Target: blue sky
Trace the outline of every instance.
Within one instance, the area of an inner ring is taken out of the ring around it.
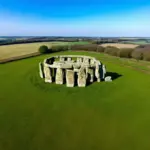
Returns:
[[[18,0],[0,0],[0,36],[5,35],[3,36],[23,35],[27,36],[29,35],[50,36],[54,35],[55,36],[132,36],[130,37],[137,36],[150,37],[150,0],[53,0],[26,0],[22,1]]]

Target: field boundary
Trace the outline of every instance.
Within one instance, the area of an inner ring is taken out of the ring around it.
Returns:
[[[108,60],[109,58],[104,57],[100,59],[107,60],[108,62],[112,62],[120,66],[124,66],[131,69],[142,72],[148,74],[150,74],[150,72],[144,69],[138,68],[134,66],[122,63],[118,62],[114,62],[113,60]],[[80,50],[74,50],[77,52],[86,52],[88,51]],[[104,54],[104,56],[110,56],[115,58],[115,56],[109,55],[108,54]],[[88,52],[91,53],[99,53],[97,52],[91,51],[93,52]],[[130,58],[125,58],[128,59]],[[118,58],[117,56],[116,58]],[[122,58],[121,57],[121,59],[122,59]]]
[[[20,56],[13,57],[5,59],[1,59],[0,62],[0,64],[2,64],[15,61],[24,59],[37,56],[42,55],[38,52],[33,52],[35,53],[32,53]]]
[[[12,57],[13,58],[4,59],[0,60],[0,64],[3,64],[11,62],[20,60],[29,58],[38,56],[43,55],[38,52],[35,52],[33,53],[20,56]],[[112,60],[108,60],[108,58],[104,57],[101,59],[106,60],[110,62],[112,62],[121,66],[124,66],[135,70],[138,71],[148,74],[150,74],[150,72],[144,69],[138,68],[134,66],[122,63],[116,62],[115,62]],[[86,52],[88,51],[81,50],[74,50],[77,52]],[[99,53],[97,52],[91,52],[89,50],[88,53]],[[104,55],[107,56],[107,54]],[[113,55],[112,57],[114,57]]]

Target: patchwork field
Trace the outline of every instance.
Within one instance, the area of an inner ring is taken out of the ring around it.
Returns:
[[[108,43],[104,44],[101,44],[101,46],[106,47],[111,46],[119,48],[135,48],[139,46],[140,45],[132,44],[127,44],[113,43]]]
[[[0,150],[81,150],[150,150],[150,145],[149,141],[150,137],[150,100],[149,96],[150,82],[150,70],[148,62],[131,60],[127,59],[122,59],[98,53],[78,52],[64,52],[59,54],[66,54],[87,55],[95,57],[106,64],[108,74],[114,77],[113,82],[109,83],[104,82],[91,84],[85,88],[80,88],[76,87],[72,88],[68,88],[64,85],[47,84],[39,77],[38,68],[38,63],[44,59],[53,55],[45,55],[4,64],[0,64],[0,83],[1,87],[0,94]]]
[[[126,43],[130,44],[128,43],[133,44],[142,45],[146,45],[150,44],[150,40],[144,41],[140,40],[142,41],[130,41]]]
[[[38,43],[34,43],[24,44],[20,44],[8,45],[0,46],[0,60],[3,59],[5,59],[13,57],[20,56],[32,53],[37,52],[39,47],[42,45],[48,45],[46,46],[51,47],[53,45],[61,45],[76,44],[86,44],[89,42],[40,42]]]

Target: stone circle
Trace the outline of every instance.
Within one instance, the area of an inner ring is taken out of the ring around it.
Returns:
[[[99,82],[103,80],[105,80],[106,71],[106,67],[100,61],[93,57],[88,56],[76,55],[61,55],[59,56],[55,56],[45,59],[44,61],[39,63],[39,71],[40,77],[45,79],[45,82],[51,83],[54,82],[57,84],[62,84],[66,83],[66,86],[69,87],[74,87],[75,85],[75,79],[79,87],[84,87],[88,84],[87,83],[89,79],[89,82],[94,82],[95,79]],[[77,80],[76,78],[77,76]]]

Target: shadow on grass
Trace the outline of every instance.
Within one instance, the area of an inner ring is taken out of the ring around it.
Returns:
[[[105,76],[105,77],[110,76],[111,76],[112,80],[115,80],[121,77],[122,77],[122,75],[115,72],[107,72]],[[90,82],[90,76],[88,73],[87,82],[86,86],[89,86],[94,83],[98,81],[97,80],[96,77],[95,77],[93,82]],[[75,75],[75,87],[78,86],[77,79],[78,77],[76,73]],[[101,79],[101,82],[105,82],[104,79]]]
[[[121,77],[122,77],[122,75],[115,72],[107,72],[105,76],[108,77],[106,76],[111,76],[113,81],[114,80],[115,80]]]

